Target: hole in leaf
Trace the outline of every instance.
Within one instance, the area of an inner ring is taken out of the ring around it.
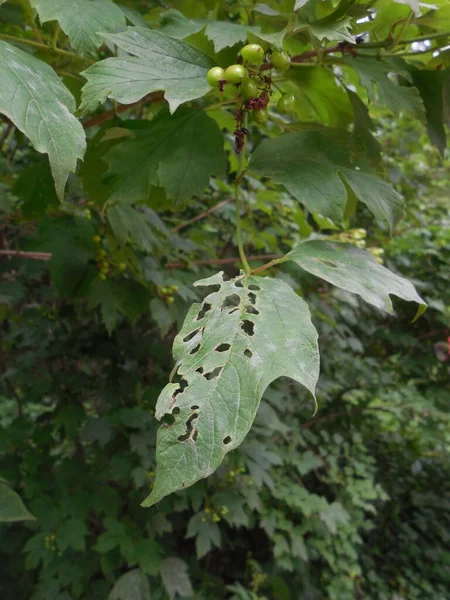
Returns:
[[[168,427],[172,426],[175,422],[175,417],[171,414],[165,414],[163,417],[162,422],[163,426]]]
[[[183,442],[188,440],[191,436],[194,430],[192,423],[198,416],[198,414],[197,413],[193,413],[189,418],[186,423],[186,433],[178,437],[178,441]]]
[[[198,431],[197,429],[193,429],[192,436],[191,436],[193,441],[196,442],[198,435]]]
[[[223,343],[216,347],[215,350],[217,352],[224,352],[230,349],[231,345],[227,343]]]
[[[252,306],[248,305],[250,306],[246,306],[246,312],[250,314],[258,315],[259,313],[259,311]]]
[[[198,367],[200,368],[196,369],[196,372],[200,373],[198,374],[203,374],[204,371],[203,367]]]
[[[212,305],[208,303],[204,303],[196,319],[198,321],[204,318],[208,311],[210,311],[212,307]]]
[[[249,290],[255,291],[259,291],[261,289],[258,285],[254,284],[250,284],[248,287]]]
[[[223,444],[227,445],[227,444],[231,443],[232,439],[230,436],[226,436],[223,440]]]
[[[249,300],[252,305],[254,305],[256,302],[256,295],[254,293],[250,292],[248,295]]]
[[[320,262],[322,263],[326,266],[334,268],[338,268],[338,265],[337,265],[333,262],[326,259],[317,259],[319,263]]]
[[[243,288],[243,284],[241,279],[240,279],[236,281],[235,281],[234,285],[239,288]]]
[[[254,324],[252,321],[248,320],[244,320],[241,325],[241,328],[247,335],[252,336],[254,335]]]
[[[179,407],[175,407],[172,412],[172,415],[178,415],[180,413],[180,409]]]
[[[194,338],[196,334],[201,330],[198,328],[183,338],[183,342],[187,343],[188,342]]]
[[[230,315],[239,310],[238,308],[239,307],[235,308],[228,312],[229,316]]]
[[[224,367],[216,367],[214,370],[208,373],[204,374],[204,376],[207,380],[211,380],[219,376],[223,368]]]
[[[198,345],[193,348],[190,352],[190,355],[196,354],[197,353],[201,346],[199,343]]]
[[[244,352],[244,356],[248,358],[251,358],[253,355],[253,353],[248,349],[247,348]]]
[[[199,409],[199,406],[197,405],[193,405],[192,407],[191,405],[191,410],[195,410]]]
[[[239,306],[241,300],[238,294],[233,294],[231,295],[226,297],[223,303],[222,308],[233,307],[233,308]]]
[[[180,375],[179,376],[178,371],[174,376],[172,380],[173,383],[177,383],[178,385],[177,390],[173,393],[173,397],[172,406],[175,402],[175,398],[184,391],[184,389],[188,386],[188,382]]]

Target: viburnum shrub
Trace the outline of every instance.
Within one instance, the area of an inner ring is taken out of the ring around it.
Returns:
[[[378,309],[393,313],[390,295],[418,304],[416,319],[427,307],[410,282],[383,266],[379,248],[358,248],[358,236],[325,235],[325,231],[350,230],[369,213],[388,238],[392,235],[404,212],[403,198],[384,178],[370,110],[386,107],[394,119],[405,110],[427,123],[430,138],[443,152],[449,6],[444,0],[421,6],[418,2],[286,0],[244,5],[240,2],[175,2],[167,11],[148,2],[128,2],[123,6],[108,0],[29,0],[1,3],[0,48],[0,111],[5,117],[1,142],[8,143],[7,160],[29,142],[46,160],[23,161],[3,182],[9,199],[19,198],[23,221],[38,221],[38,228],[25,239],[15,237],[1,253],[49,261],[48,270],[60,295],[99,310],[110,333],[124,314],[133,321],[150,309],[162,332],[172,325],[175,299],[204,298],[192,304],[173,343],[174,369],[156,404],[155,417],[162,421],[157,440],[157,469],[153,488],[142,506],[149,506],[215,472],[226,454],[241,444],[253,422],[262,396],[271,382],[284,375],[304,385],[314,400],[319,371],[319,339],[307,304],[278,269],[289,263],[333,286],[358,295]],[[204,196],[236,207],[224,216],[231,225],[219,265],[236,244],[240,258],[232,278],[219,272],[190,286],[164,285],[160,274],[164,268],[188,268],[210,256],[207,238],[183,239],[182,211],[190,218]],[[258,230],[263,192],[269,192],[276,212],[282,195],[290,194],[292,227],[279,246],[270,248],[271,232]],[[262,247],[277,253],[271,260],[249,257]]]

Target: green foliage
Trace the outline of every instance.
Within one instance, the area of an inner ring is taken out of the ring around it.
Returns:
[[[257,4],[221,0],[156,2],[128,0],[8,0],[0,3],[0,192],[0,522],[0,593],[5,600],[209,599],[443,600],[449,596],[449,423],[450,215],[448,209],[448,44],[450,29],[448,2],[337,0],[271,0]]]

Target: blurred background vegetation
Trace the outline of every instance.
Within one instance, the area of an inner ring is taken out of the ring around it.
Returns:
[[[199,244],[212,260],[235,255],[233,208],[226,202],[228,189],[216,189],[190,206],[181,217],[171,212],[163,216],[166,226],[147,207],[143,215],[149,224],[145,239],[150,248],[134,248],[141,270],[153,287],[153,298],[143,295],[138,282],[123,280],[131,290],[122,304],[110,302],[116,292],[86,302],[66,264],[85,252],[80,235],[104,234],[99,217],[67,216],[52,221],[38,213],[43,201],[33,196],[33,178],[49,177],[42,163],[31,162],[26,142],[17,133],[7,150],[25,171],[11,194],[3,193],[1,235],[27,249],[61,248],[49,271],[44,261],[11,257],[0,262],[1,334],[0,426],[0,473],[19,493],[35,520],[0,525],[0,586],[2,600],[99,600],[105,598],[161,599],[178,597],[292,600],[296,599],[447,600],[450,596],[450,420],[449,416],[450,330],[450,258],[449,165],[430,144],[423,125],[405,115],[394,119],[380,110],[376,115],[376,137],[389,152],[384,165],[390,181],[406,198],[407,215],[390,241],[360,207],[361,228],[342,234],[307,214],[284,193],[258,184],[247,199],[253,209],[244,226],[258,253],[281,251],[314,230],[372,248],[385,265],[413,280],[430,309],[412,325],[413,308],[399,303],[396,318],[380,313],[347,293],[333,289],[290,266],[272,274],[286,280],[308,300],[322,343],[322,370],[318,390],[319,414],[313,419],[312,400],[300,386],[282,379],[267,390],[251,434],[211,477],[147,510],[139,506],[151,487],[155,468],[155,401],[172,368],[171,343],[195,293],[190,283],[217,270],[215,266],[168,264],[164,271],[149,254],[160,238],[171,250],[170,261],[186,252],[194,258]],[[220,208],[191,225],[185,221],[224,200]],[[41,217],[37,239],[32,219]],[[235,273],[235,264],[225,263],[225,271]],[[144,308],[151,300],[151,316]],[[113,330],[110,337],[102,320]],[[7,156],[1,166],[7,172]]]

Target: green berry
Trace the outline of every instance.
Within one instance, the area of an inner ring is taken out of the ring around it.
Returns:
[[[257,65],[261,64],[264,58],[264,50],[260,45],[256,44],[248,44],[241,49],[240,53],[242,57],[246,62]]]
[[[126,270],[127,267],[125,263],[120,263],[118,264],[118,268],[121,272],[122,271]]]
[[[97,255],[101,258],[102,258],[106,257],[107,253],[104,249],[100,249],[97,251]]]
[[[267,123],[269,116],[267,111],[265,110],[260,110],[258,111],[253,111],[253,117],[255,121],[259,124],[263,125],[263,124]]]
[[[253,80],[249,78],[245,78],[242,83],[241,90],[241,95],[245,100],[249,100],[256,97],[258,94],[258,88],[256,84]]]
[[[98,235],[94,235],[92,239],[94,243],[100,243],[101,241],[101,237]]]
[[[105,273],[99,273],[98,276],[99,279],[104,281],[107,278]]]
[[[238,64],[235,64],[230,66],[225,70],[224,75],[224,79],[228,82],[233,84],[237,84],[241,82],[247,74],[247,70],[243,66]]]
[[[278,100],[277,107],[278,112],[283,113],[281,114],[288,113],[292,113],[295,108],[295,97],[291,94],[285,94]]]
[[[224,70],[220,67],[213,67],[208,71],[207,76],[207,80],[210,86],[215,87],[218,85],[219,81],[225,78],[224,75]]]
[[[288,69],[290,65],[290,59],[289,55],[285,52],[281,52],[275,49],[272,54],[271,59],[272,65],[279,71],[284,71]]]

